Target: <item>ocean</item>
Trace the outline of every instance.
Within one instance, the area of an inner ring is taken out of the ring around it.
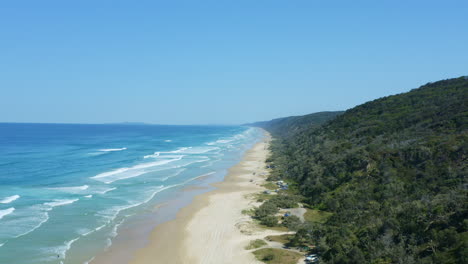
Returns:
[[[262,132],[255,128],[236,126],[185,126],[139,125],[37,124],[24,124],[2,123],[0,127],[0,263],[30,264],[55,263],[86,263],[110,246],[119,233],[119,228],[137,216],[143,214],[174,197],[185,188],[199,184],[222,180],[228,168],[239,162],[244,152],[262,137]]]

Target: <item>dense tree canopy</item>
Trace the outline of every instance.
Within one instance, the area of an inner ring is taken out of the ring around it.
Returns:
[[[318,125],[309,119],[310,125],[304,122],[297,126],[298,116],[293,120],[282,120],[280,126],[266,122],[256,124],[272,132],[276,139],[272,145],[272,156],[270,160],[274,166],[273,176],[294,180],[299,184],[301,192],[312,207],[334,213],[327,221],[304,230],[317,246],[325,263],[468,263],[468,222],[467,177],[468,113],[467,109],[468,91],[468,78],[462,77],[427,84],[407,93],[382,98],[360,105],[345,112],[329,116],[330,121]]]
[[[333,118],[343,113],[343,111],[335,111],[331,112],[322,112],[301,116],[294,116],[274,119],[269,121],[265,121],[249,124],[247,125],[261,127],[269,131],[277,136],[282,138],[291,136],[302,131],[309,129],[313,127],[317,127],[328,121]]]

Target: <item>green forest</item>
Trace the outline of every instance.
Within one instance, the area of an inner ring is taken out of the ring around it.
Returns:
[[[467,189],[468,99],[468,77],[461,77],[426,84],[409,92],[382,98],[368,102],[343,112],[325,112],[299,117],[285,118],[251,124],[265,129],[273,135],[274,139],[271,145],[271,157],[267,160],[273,169],[269,180],[281,179],[293,182],[298,186],[297,190],[311,208],[325,212],[330,215],[325,222],[304,224],[295,235],[315,245],[322,263],[468,263],[468,193]]]

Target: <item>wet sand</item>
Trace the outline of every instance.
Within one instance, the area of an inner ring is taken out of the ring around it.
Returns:
[[[246,152],[241,162],[229,169],[228,173],[223,182],[212,184],[218,189],[196,196],[191,204],[181,209],[175,219],[157,226],[153,231],[147,245],[136,252],[130,263],[135,264],[152,264],[219,263],[259,263],[250,252],[243,248],[255,237],[244,231],[251,221],[250,217],[242,214],[243,210],[253,205],[251,194],[264,190],[260,185],[264,181],[265,161],[268,154],[269,134],[264,139]]]

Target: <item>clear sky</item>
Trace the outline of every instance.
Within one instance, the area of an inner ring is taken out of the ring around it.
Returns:
[[[234,124],[329,110],[344,110],[373,99],[410,90],[431,81],[468,75],[468,1],[425,1],[395,0],[391,1],[273,0],[114,1],[92,0],[66,1],[33,0],[29,1],[16,0],[0,2],[0,122],[15,122],[103,123],[129,121],[168,124]]]

